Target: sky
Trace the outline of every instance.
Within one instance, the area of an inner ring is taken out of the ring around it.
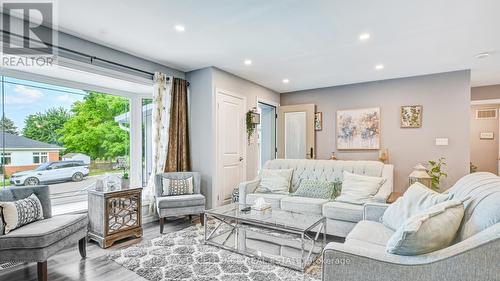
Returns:
[[[0,90],[3,84],[4,90],[4,100],[5,116],[13,121],[19,132],[24,126],[24,121],[28,115],[35,114],[39,112],[42,113],[51,108],[58,107],[63,107],[69,111],[73,102],[82,100],[87,93],[81,90],[63,87],[12,78],[10,77],[4,77],[4,84],[0,83]]]

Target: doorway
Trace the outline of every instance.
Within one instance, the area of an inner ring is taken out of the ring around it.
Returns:
[[[228,92],[220,89],[216,89],[216,140],[215,144],[216,148],[216,179],[215,186],[217,194],[217,205],[223,205],[231,202],[232,194],[235,187],[246,179],[246,159],[245,120],[246,99],[240,95]]]
[[[276,120],[277,116],[276,111],[276,106],[266,103],[258,101],[257,109],[260,115],[260,123],[257,127],[258,136],[259,156],[259,171],[267,161],[275,159],[277,151],[276,144]]]
[[[471,106],[470,141],[470,172],[490,172],[498,175],[499,173],[500,160],[499,139],[500,126],[499,117],[500,100],[480,100],[478,101],[473,101]]]
[[[315,159],[315,133],[314,128],[315,106],[314,104],[301,104],[299,105],[280,106],[278,109],[278,157],[286,159]]]

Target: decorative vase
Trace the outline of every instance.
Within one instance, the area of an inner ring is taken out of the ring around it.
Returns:
[[[124,189],[128,189],[130,186],[130,179],[121,179],[121,188]]]

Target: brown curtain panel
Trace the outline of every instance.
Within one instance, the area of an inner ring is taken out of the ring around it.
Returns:
[[[172,88],[169,132],[169,139],[166,164],[165,167],[165,172],[171,172],[190,171],[190,158],[189,147],[188,124],[188,106],[187,81],[179,78],[174,78]]]

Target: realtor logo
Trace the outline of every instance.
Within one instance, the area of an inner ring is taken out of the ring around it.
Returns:
[[[38,67],[52,66],[55,62],[57,49],[55,48],[57,36],[57,32],[55,28],[54,3],[50,1],[36,2],[9,2],[1,2],[3,14],[2,15],[2,66],[11,68]]]

